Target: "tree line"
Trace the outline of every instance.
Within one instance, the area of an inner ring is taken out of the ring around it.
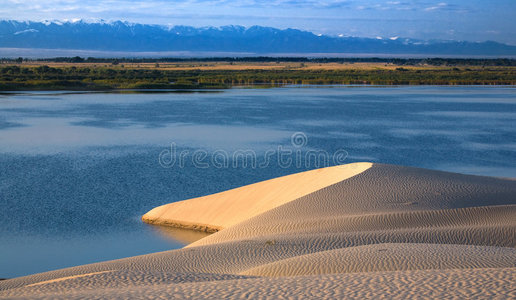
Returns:
[[[249,62],[253,63],[260,62],[277,62],[320,63],[381,63],[405,66],[432,65],[430,66],[516,66],[516,59],[506,58],[380,58],[376,57],[364,58],[320,58],[298,57],[268,57],[264,56],[256,57],[217,57],[195,58],[101,58],[89,57],[85,58],[77,56],[73,57],[60,57],[44,59],[14,58],[1,58],[0,62],[5,63],[14,63],[33,62],[37,61],[42,62],[71,63],[107,63],[115,65],[119,63],[160,63],[201,62],[231,62],[242,63]]]

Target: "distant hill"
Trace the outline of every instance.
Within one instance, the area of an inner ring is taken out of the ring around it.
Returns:
[[[0,21],[0,48],[63,49],[106,51],[143,52],[148,51],[241,52],[256,54],[287,53],[328,53],[393,54],[483,56],[516,56],[516,47],[491,41],[483,42],[446,41],[439,40],[425,41],[402,38],[376,38],[342,37],[318,35],[310,32],[293,29],[279,29],[267,27],[254,26],[247,28],[240,26],[209,27],[197,28],[186,26],[168,26],[136,24],[118,21],[114,22],[87,22],[83,21],[71,22],[40,22]]]

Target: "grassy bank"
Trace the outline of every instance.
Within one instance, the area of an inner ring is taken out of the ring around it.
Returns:
[[[442,66],[427,65],[413,66],[401,66],[393,64],[375,63],[331,63],[263,62],[252,63],[248,62],[235,63],[231,62],[144,63],[117,64],[53,63],[43,62],[33,62],[29,63],[0,65],[0,90],[102,90],[125,89],[213,89],[228,88],[232,86],[254,85],[313,84],[362,84],[385,85],[516,85],[516,66],[480,66],[476,65]]]

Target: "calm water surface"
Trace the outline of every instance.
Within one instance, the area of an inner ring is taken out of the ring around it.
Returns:
[[[274,89],[254,90],[237,89],[214,93],[146,93],[136,94],[104,93],[38,93],[0,94],[0,278],[19,276],[64,267],[178,248],[202,236],[145,225],[140,220],[141,215],[158,205],[212,193],[247,184],[316,167],[315,162],[306,161],[301,165],[286,165],[274,159],[254,169],[239,163],[221,168],[209,163],[216,153],[230,156],[239,150],[254,151],[259,162],[265,162],[265,153],[280,149],[298,151],[322,151],[330,154],[343,150],[347,153],[344,162],[367,161],[406,165],[480,175],[516,177],[516,89],[512,87],[290,87]],[[160,163],[160,154],[174,151],[187,153],[182,166]],[[301,131],[306,138],[299,147],[292,146],[291,135]],[[193,157],[198,149],[205,154],[204,168],[196,166]]]

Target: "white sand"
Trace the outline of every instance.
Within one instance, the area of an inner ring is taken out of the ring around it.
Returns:
[[[77,298],[193,298],[200,299],[285,297],[304,298],[369,298],[382,296],[386,298],[455,298],[498,299],[516,298],[516,181],[377,164],[360,163],[291,175],[208,196],[162,206],[151,211],[143,217],[147,222],[208,230],[219,231],[182,249],[53,271],[0,282],[0,298],[70,299]]]

